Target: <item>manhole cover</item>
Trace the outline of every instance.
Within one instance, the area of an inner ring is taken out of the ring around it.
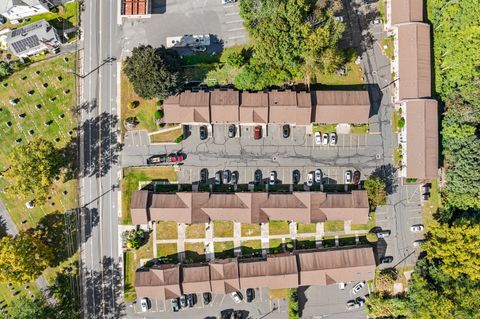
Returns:
[[[377,75],[377,71],[372,71],[372,73],[371,71],[372,75]]]
[[[275,161],[277,161],[278,158],[275,156],[273,156],[272,160]]]
[[[377,154],[375,155],[376,159],[379,159],[377,160],[381,159],[382,155],[381,157],[381,154]]]

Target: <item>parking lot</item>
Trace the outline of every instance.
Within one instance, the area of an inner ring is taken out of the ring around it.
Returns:
[[[277,299],[269,300],[269,290],[266,288],[255,289],[255,299],[250,303],[246,303],[245,298],[238,304],[234,302],[230,295],[216,294],[212,294],[212,301],[207,305],[203,304],[201,294],[197,294],[197,304],[192,308],[188,308],[180,309],[179,313],[174,313],[171,308],[170,300],[151,300],[151,309],[146,313],[141,312],[139,302],[132,305],[129,310],[136,314],[146,318],[158,318],[160,312],[162,318],[190,318],[194,319],[205,318],[220,318],[221,311],[229,309],[237,310],[241,310],[245,319],[249,316],[256,318],[260,318],[268,314],[268,318],[287,318],[288,306],[286,300]],[[245,297],[245,291],[241,290],[242,295]]]
[[[187,1],[179,0],[152,0],[152,13],[149,18],[124,18],[122,26],[122,47],[125,53],[129,53],[135,47],[141,44],[147,44],[157,47],[166,44],[166,37],[179,36],[186,34],[209,34],[221,41],[221,45],[226,47],[243,44],[247,42],[248,37],[239,14],[239,4],[237,3],[222,5],[222,0],[191,0]],[[209,52],[218,51],[213,45],[213,48],[209,48]]]

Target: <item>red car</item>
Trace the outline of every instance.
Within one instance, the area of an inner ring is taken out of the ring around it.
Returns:
[[[355,171],[353,175],[353,183],[354,185],[358,185],[360,183],[360,179],[361,175],[359,171]]]
[[[258,125],[256,127],[255,125],[254,132],[254,138],[255,140],[259,140],[262,136],[262,126]]]
[[[171,154],[170,157],[170,161],[173,163],[178,163],[183,161],[184,160],[183,155],[184,154],[179,153],[177,154]]]

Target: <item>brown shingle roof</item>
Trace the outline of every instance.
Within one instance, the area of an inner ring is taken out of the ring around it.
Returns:
[[[207,292],[211,291],[209,265],[198,265],[196,266],[183,266],[183,279],[182,283],[183,293],[187,294],[192,293],[200,293]]]
[[[319,192],[312,194],[312,213],[311,222],[322,222],[326,220],[350,220],[356,224],[363,224],[368,223],[368,219],[369,207],[367,191],[361,190],[354,190],[350,193],[321,193]]]
[[[436,177],[438,168],[438,105],[436,100],[426,99],[420,100],[409,100],[403,101],[406,105],[406,122],[405,126],[407,135],[407,149],[406,166],[407,178],[412,178],[427,179]]]
[[[240,290],[239,276],[238,269],[238,263],[236,257],[231,259],[219,260],[215,260],[209,263],[210,267],[210,273],[212,292],[225,294]]]
[[[175,265],[164,265],[147,270],[141,269],[137,270],[135,274],[135,289],[138,296],[148,296],[160,299],[167,299],[176,298],[181,295],[180,280],[180,264]]]
[[[423,22],[423,0],[391,0],[390,5],[391,19],[390,24],[393,25],[401,23],[414,22]]]
[[[139,225],[140,224],[147,224],[149,219],[150,219],[148,211],[149,202],[148,204],[149,192],[145,190],[139,190],[133,192],[130,205],[130,210],[133,224]]]
[[[396,85],[398,85],[398,100],[421,98],[427,98],[431,96],[431,72],[430,41],[430,25],[423,23],[407,23],[398,25],[398,81]]]
[[[297,262],[296,255],[268,255],[267,258],[267,274],[268,278],[269,288],[273,289],[288,288],[293,288],[298,287],[298,275]]]
[[[210,93],[201,91],[195,92],[187,91],[177,95],[168,97],[163,103],[164,113],[164,119],[165,123],[210,123]]]
[[[311,285],[327,285],[342,282],[365,280],[369,280],[374,278],[375,268],[376,266],[372,248],[358,248],[354,249],[347,249],[298,253],[299,264],[300,286]]]
[[[255,123],[264,124],[268,123],[268,93],[262,92],[257,92],[253,93],[247,92],[241,92],[240,115],[240,123]]]
[[[269,123],[282,124],[286,123],[302,125],[311,124],[311,98],[310,93],[302,92],[298,93],[291,91],[273,91],[269,93]],[[297,99],[297,94],[300,98],[300,104]]]
[[[232,90],[223,91],[219,90],[215,90],[210,94],[211,120],[212,123],[239,123],[239,92]]]
[[[315,122],[318,123],[335,124],[342,123],[357,124],[368,123],[370,110],[370,103],[368,91],[315,91],[313,99],[315,107]]]
[[[254,261],[240,261],[238,265],[239,267],[240,286],[242,289],[253,288],[268,287],[269,283],[267,275],[268,265],[266,260],[258,260]]]
[[[124,15],[143,15],[147,14],[147,1],[145,0],[122,0],[123,14]]]

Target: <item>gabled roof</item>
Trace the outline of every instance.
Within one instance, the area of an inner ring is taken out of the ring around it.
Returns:
[[[368,91],[315,91],[313,94],[313,100],[315,111],[314,123],[336,124],[340,123],[357,124],[368,123],[370,111],[370,103]]]
[[[252,123],[265,124],[269,122],[268,115],[269,110],[268,105],[268,93],[262,92],[257,92],[253,93],[247,92],[242,92],[241,96],[240,111],[240,123]]]
[[[210,273],[212,292],[225,294],[240,290],[239,276],[238,267],[238,263],[236,258],[231,258],[233,259],[215,260],[209,263],[210,267]]]
[[[247,260],[245,261],[241,261],[238,263],[239,269],[240,285],[242,289],[268,287],[269,283],[267,275],[268,273],[268,265],[266,260]]]
[[[149,217],[148,209],[149,205],[148,201],[149,197],[149,191],[145,190],[137,190],[132,193],[131,201],[130,206],[130,210],[133,224],[139,225],[140,224],[147,224],[150,218]]]
[[[438,163],[439,159],[438,150],[438,104],[436,100],[428,99],[420,99],[418,100],[407,100],[403,101],[406,105],[406,118],[405,127],[407,136],[406,163],[406,177],[410,178],[427,179],[436,177],[438,173]]]
[[[282,124],[287,123],[301,125],[306,125],[311,123],[311,110],[312,106],[310,93],[304,92],[299,93],[292,91],[274,91],[269,92],[269,123]]]
[[[43,2],[39,0],[3,0],[1,1],[0,2],[0,14],[2,14],[14,7],[21,6],[33,7],[36,6],[40,5],[44,6],[44,2]]]
[[[196,265],[192,266],[182,266],[183,279],[182,283],[183,293],[187,294],[192,293],[196,293],[211,292],[209,265]]]
[[[186,91],[184,92],[167,98],[163,103],[164,113],[164,121],[167,123],[210,123],[210,93],[201,91],[197,92]]]
[[[146,15],[147,13],[147,0],[122,0],[122,14],[125,15]]]
[[[430,49],[431,45],[430,40],[430,25],[423,23],[405,23],[397,25],[398,53],[398,81],[396,85],[398,85],[398,100],[424,98],[428,98],[432,95],[431,86],[431,62]]]
[[[54,29],[47,21],[43,19],[20,28],[10,31],[7,36],[7,41],[11,50],[12,50],[15,55],[20,56],[36,50],[40,50],[46,48],[46,43],[50,43],[54,45],[59,43],[59,39]]]
[[[179,297],[181,295],[180,278],[180,264],[174,265],[163,265],[158,267],[150,268],[149,270],[141,269],[137,270],[135,274],[135,289],[138,296],[148,296],[160,299],[170,299]]]
[[[294,288],[298,287],[298,272],[296,255],[290,254],[292,255],[271,255],[267,256],[267,274],[268,278],[269,288],[273,289],[288,288]]]
[[[211,123],[239,123],[239,98],[240,94],[238,91],[230,90],[222,91],[224,90],[213,90],[210,95]]]
[[[423,22],[423,0],[390,0],[390,10],[391,18],[390,25],[393,25],[401,23],[414,22]]]

